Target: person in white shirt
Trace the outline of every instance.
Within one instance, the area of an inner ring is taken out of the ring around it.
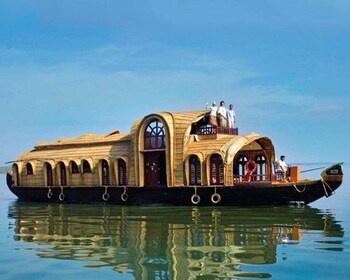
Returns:
[[[228,127],[233,128],[235,128],[235,124],[236,120],[235,122],[236,115],[234,111],[232,103],[231,105],[230,103],[229,108],[227,111]]]
[[[214,127],[217,127],[217,114],[218,108],[216,104],[216,102],[213,102],[211,106],[208,106],[208,102],[206,105],[206,109],[210,109],[209,124],[210,124]]]
[[[225,102],[223,101],[221,101],[220,104],[220,106],[218,110],[219,124],[222,127],[227,127],[227,115],[225,106]]]
[[[281,154],[280,159],[277,163],[277,172],[281,173],[283,177],[283,179],[286,179],[289,167],[288,166],[286,162],[285,161],[285,157],[286,156],[282,155]]]

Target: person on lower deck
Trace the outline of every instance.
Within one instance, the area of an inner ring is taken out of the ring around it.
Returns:
[[[277,174],[281,175],[282,178],[280,179],[285,180],[287,177],[289,168],[286,162],[285,161],[285,157],[286,156],[282,155],[280,156],[280,160],[277,161],[277,165],[276,172]]]

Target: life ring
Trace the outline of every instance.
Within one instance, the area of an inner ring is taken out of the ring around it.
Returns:
[[[244,180],[247,182],[251,182],[251,178],[253,173],[256,171],[257,167],[257,166],[254,160],[250,159],[245,165],[245,168],[247,172],[244,176]]]
[[[245,168],[247,172],[254,173],[256,171],[257,167],[257,166],[254,160],[250,159],[245,165]]]
[[[197,194],[193,194],[191,197],[191,202],[196,205],[199,204],[200,200],[200,196]]]
[[[221,201],[221,197],[220,194],[219,194],[215,192],[215,193],[211,195],[211,201],[215,204],[219,203]]]
[[[102,196],[102,198],[105,202],[106,201],[110,198],[110,196],[108,192],[104,192]]]
[[[121,195],[121,200],[125,202],[126,202],[128,198],[128,194],[125,192],[124,191]]]

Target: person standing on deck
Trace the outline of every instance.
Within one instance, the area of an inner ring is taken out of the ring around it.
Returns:
[[[216,102],[213,102],[211,106],[208,106],[208,102],[206,105],[206,109],[210,109],[209,124],[213,126],[213,127],[217,127],[217,114],[218,108],[216,104]]]
[[[219,124],[219,126],[223,127],[227,127],[227,115],[225,106],[225,102],[223,101],[221,101],[220,104],[220,106],[218,110]]]
[[[235,112],[233,108],[233,105],[231,104],[230,103],[229,108],[227,111],[228,127],[231,128],[235,128],[236,116]]]

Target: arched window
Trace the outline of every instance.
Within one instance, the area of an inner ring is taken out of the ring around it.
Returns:
[[[50,163],[46,163],[46,180],[47,186],[53,186],[53,176],[52,167]]]
[[[102,170],[102,185],[108,185],[110,184],[109,169],[109,165],[107,161],[108,160],[102,160],[101,164]]]
[[[75,161],[71,161],[70,163],[71,167],[71,172],[72,174],[76,174],[80,173],[79,170],[79,168],[76,162]]]
[[[26,162],[26,174],[29,175],[33,175],[34,174],[33,169],[33,168],[32,164],[28,162],[27,164]]]
[[[235,174],[234,175],[242,176],[246,174],[245,166],[248,161],[248,159],[247,157],[243,155],[238,158],[236,167],[234,169]]]
[[[91,169],[90,163],[86,160],[84,160],[82,161],[83,173],[90,173],[92,172]]]
[[[60,185],[63,186],[67,186],[67,180],[66,171],[66,167],[64,163],[62,162],[59,163],[60,177]]]
[[[154,119],[154,120],[150,122],[146,128],[144,135],[144,149],[146,150],[159,149],[165,149],[165,134],[164,127],[162,123],[159,119]]]
[[[222,158],[219,154],[215,154],[211,156],[210,161],[210,184],[213,185],[223,185],[224,183],[224,166]]]
[[[255,161],[257,165],[256,173],[257,175],[257,180],[265,180],[264,176],[266,175],[266,160],[264,156],[262,155],[258,155],[257,157],[256,155]]]
[[[199,159],[198,156],[194,155],[191,155],[189,159],[189,184],[192,185],[201,185],[201,164]]]
[[[127,185],[127,181],[126,164],[124,160],[122,159],[118,159],[118,184],[119,186],[123,186]]]

